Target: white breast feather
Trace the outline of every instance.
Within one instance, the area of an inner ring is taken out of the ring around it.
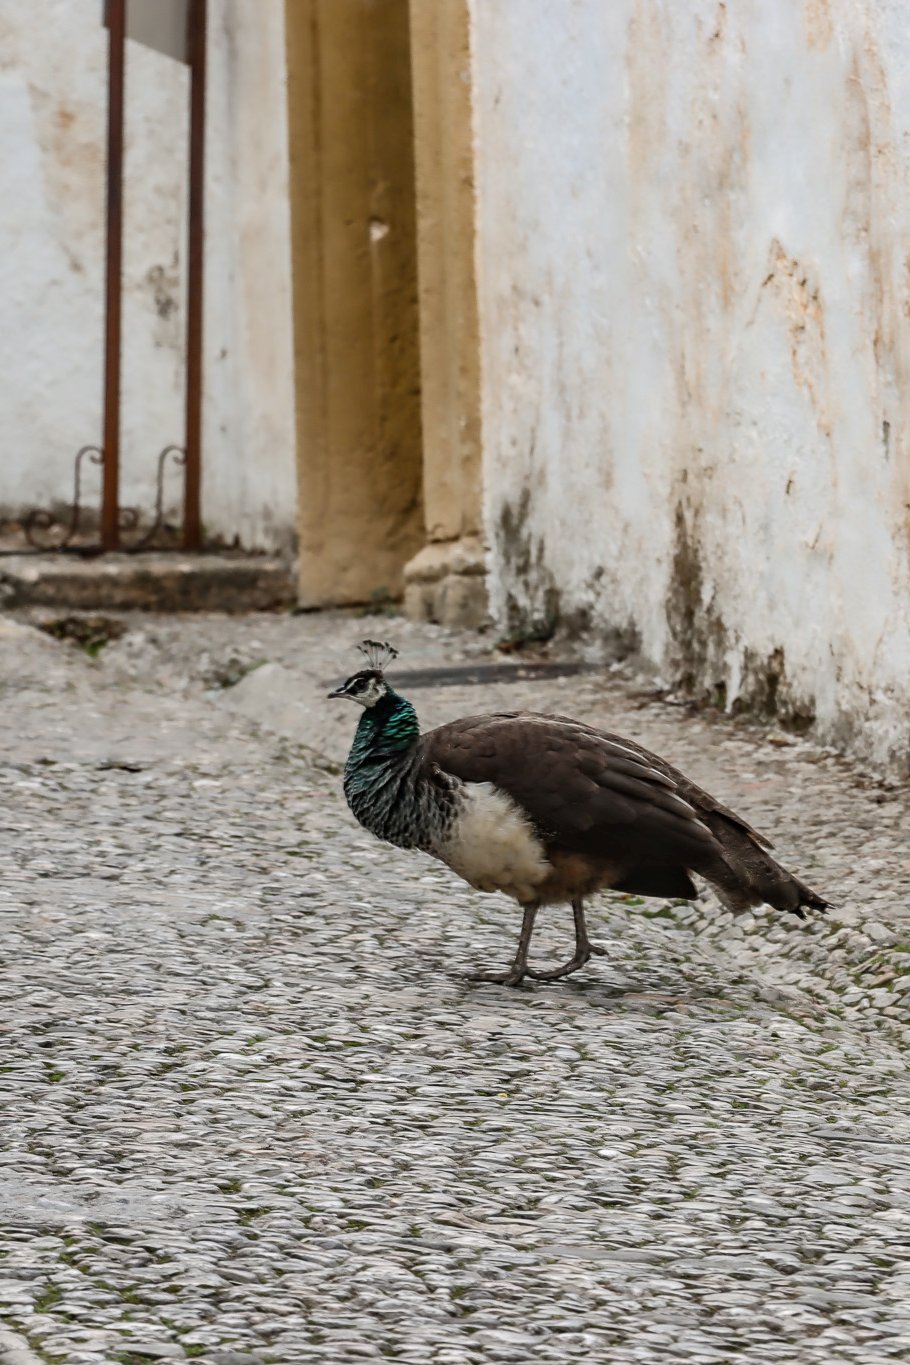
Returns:
[[[464,789],[464,805],[446,844],[439,848],[438,856],[471,885],[484,892],[501,891],[522,903],[534,899],[536,890],[548,875],[550,868],[541,843],[527,818],[512,799],[490,783],[468,783]]]

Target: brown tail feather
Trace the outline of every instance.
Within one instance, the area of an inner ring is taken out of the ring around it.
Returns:
[[[743,829],[722,817],[716,815],[706,820],[723,850],[723,857],[714,860],[711,865],[698,869],[714,887],[723,902],[733,911],[741,911],[764,903],[805,920],[805,907],[824,913],[829,903],[806,884],[785,869]]]

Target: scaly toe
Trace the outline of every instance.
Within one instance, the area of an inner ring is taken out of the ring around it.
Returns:
[[[528,968],[527,975],[532,979],[545,982],[558,980],[584,967],[589,960],[590,954],[580,957],[574,958],[561,967],[548,971],[540,971]]]
[[[533,974],[523,969],[512,968],[504,972],[480,972],[469,974],[468,980],[478,982],[484,982],[502,985],[510,987],[518,987],[527,975]]]

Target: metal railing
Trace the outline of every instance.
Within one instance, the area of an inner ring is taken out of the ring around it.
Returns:
[[[207,46],[207,0],[171,0],[186,25],[186,44],[180,44],[180,57],[190,69],[185,432],[183,445],[167,444],[157,455],[155,504],[150,524],[144,525],[139,509],[120,506],[124,137],[127,36],[154,42],[145,35],[154,31],[155,7],[161,0],[105,0],[105,22],[109,31],[107,136],[106,237],[103,427],[102,445],[83,445],[74,458],[73,503],[66,514],[36,508],[20,519],[21,532],[30,551],[69,550],[85,554],[120,550],[134,552],[157,547],[165,528],[164,483],[169,463],[183,472],[182,526],[179,539],[184,550],[202,548],[201,498],[203,361],[203,303],[205,224],[205,146]],[[83,484],[86,462],[101,467],[101,493],[97,540],[88,533]]]

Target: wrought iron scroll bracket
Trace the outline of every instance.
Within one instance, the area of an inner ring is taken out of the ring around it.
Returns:
[[[60,550],[68,547],[79,532],[82,514],[81,490],[82,486],[82,463],[87,458],[95,465],[104,466],[104,452],[97,446],[88,445],[81,448],[75,457],[74,470],[74,495],[68,525],[63,526],[51,511],[43,509],[37,509],[29,513],[23,521],[23,530],[27,543],[37,550]],[[49,535],[58,526],[62,534]]]
[[[74,464],[73,500],[67,520],[63,520],[48,509],[36,509],[28,514],[22,524],[26,541],[33,550],[43,552],[69,550],[85,554],[99,553],[103,546],[77,540],[83,528],[83,466],[86,461],[103,469],[105,461],[104,451],[98,446],[85,446],[77,452]],[[169,444],[157,456],[154,519],[145,531],[141,531],[141,511],[135,507],[118,508],[118,539],[122,552],[133,553],[152,548],[165,526],[165,477],[169,459],[178,467],[186,467],[187,453],[183,446]]]
[[[186,467],[187,455],[186,449],[174,443],[164,448],[158,456],[156,483],[155,515],[152,524],[143,536],[124,548],[133,552],[150,548],[164,525],[164,481],[167,462],[169,457],[173,457],[174,463],[179,467]],[[121,530],[131,531],[138,520],[138,513],[136,519],[128,528],[121,523]],[[131,512],[135,509],[124,509]]]

